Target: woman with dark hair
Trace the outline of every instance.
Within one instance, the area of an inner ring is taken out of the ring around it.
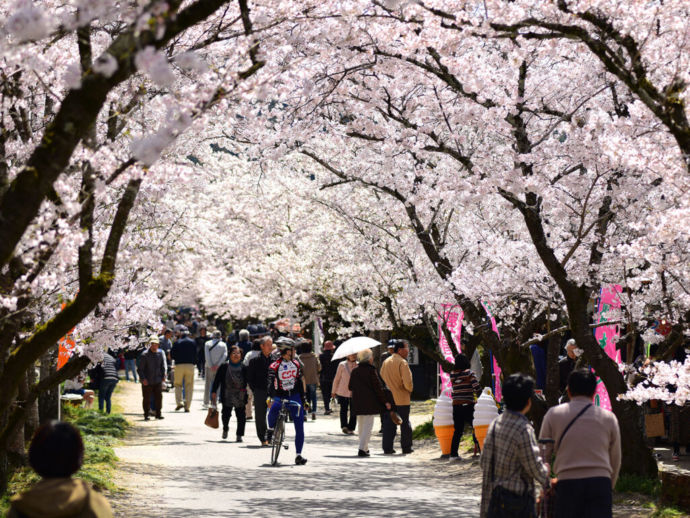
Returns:
[[[450,457],[453,458],[459,458],[459,446],[466,424],[472,429],[472,422],[474,411],[476,398],[481,392],[481,388],[474,373],[470,369],[470,362],[465,354],[460,353],[455,358],[454,367],[450,374],[450,378],[452,386],[452,396],[454,431],[452,439]],[[473,433],[473,439],[475,446],[475,455],[479,450],[479,444]]]
[[[223,427],[222,438],[226,440],[229,430],[229,421],[234,407],[237,423],[236,442],[242,442],[246,423],[246,413],[245,409],[247,401],[247,369],[242,362],[242,350],[236,345],[230,346],[228,361],[220,366],[216,373],[211,390],[211,400],[214,406],[219,398],[223,406],[221,415]]]
[[[43,479],[27,491],[12,498],[8,518],[112,518],[113,514],[106,498],[94,490],[84,481],[70,477],[80,469],[83,461],[84,447],[79,431],[69,423],[53,421],[40,427],[33,437],[29,450],[29,464]]]

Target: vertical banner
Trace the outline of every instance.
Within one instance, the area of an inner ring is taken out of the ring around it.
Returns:
[[[501,370],[493,354],[491,354],[491,363],[493,387],[494,396],[496,401],[500,402],[502,398],[501,381],[500,382]],[[492,313],[490,304],[482,301],[481,303],[491,323],[492,329],[500,339],[500,335],[495,318]]]
[[[57,370],[61,369],[69,360],[76,345],[73,336],[74,328],[72,328],[67,334],[58,341],[59,349],[57,364]],[[62,303],[61,310],[62,310],[66,307],[66,303]]]
[[[614,359],[617,363],[621,363],[621,353],[616,347],[616,340],[620,334],[620,330],[618,324],[612,325],[603,325],[596,327],[594,332],[595,338],[601,347],[610,358]],[[600,324],[608,321],[607,313],[612,310],[616,310],[620,309],[621,305],[619,294],[623,291],[620,285],[612,284],[601,289],[597,312],[596,323]],[[601,379],[597,378],[597,388],[594,400],[595,405],[610,411],[612,410],[611,402],[607,391],[604,384]]]
[[[461,349],[461,334],[462,322],[464,313],[458,306],[450,304],[442,304],[442,313],[438,313],[438,323],[439,345],[443,357],[452,363],[454,362],[453,354],[444,334],[443,329],[444,323],[450,334],[459,353]],[[452,387],[449,374],[444,371],[439,364],[439,375],[441,382],[441,394],[446,393],[449,397],[452,391]]]

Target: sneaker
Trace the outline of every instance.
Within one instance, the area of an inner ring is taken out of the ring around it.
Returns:
[[[358,456],[361,457],[369,457],[370,455],[371,454],[367,451],[361,450],[362,449],[358,450]]]
[[[679,454],[674,453],[672,456],[672,460],[675,462],[678,462],[679,460]]]
[[[227,439],[228,433],[228,429],[226,428],[224,428],[222,432],[222,439]]]
[[[448,454],[443,454],[439,457],[442,459],[449,459],[452,457]]]
[[[161,420],[165,418],[161,415],[157,415],[156,418],[157,420]]]
[[[316,420],[316,413],[312,413],[311,418],[312,421]]]
[[[295,460],[295,464],[298,465],[304,465],[307,463],[307,459],[301,456],[302,455],[297,455]]]
[[[175,407],[175,411],[178,411],[183,408],[183,404],[177,404],[176,409]]]
[[[236,442],[238,443],[242,443],[243,441],[242,436],[237,436],[236,438]]]

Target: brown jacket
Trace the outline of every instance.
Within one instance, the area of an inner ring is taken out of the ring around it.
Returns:
[[[312,352],[308,353],[299,354],[299,358],[303,365],[303,379],[306,385],[319,383],[319,373],[321,370],[321,366],[318,357]]]
[[[385,410],[386,398],[375,367],[369,363],[360,363],[352,372],[350,378],[349,385],[352,395],[352,411],[357,415],[376,415]]]
[[[94,490],[85,481],[69,478],[53,478],[49,479],[43,479],[37,483],[29,490],[11,499],[11,506],[8,518],[112,518],[113,516],[109,503],[104,496]]]
[[[381,367],[381,377],[393,394],[395,405],[410,406],[410,398],[413,388],[412,374],[408,364],[399,354],[394,354],[386,360]]]

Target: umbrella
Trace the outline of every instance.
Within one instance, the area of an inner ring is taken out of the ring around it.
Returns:
[[[340,359],[352,354],[355,354],[363,350],[381,345],[380,342],[368,337],[356,337],[347,340],[338,347],[332,358],[332,360]]]

